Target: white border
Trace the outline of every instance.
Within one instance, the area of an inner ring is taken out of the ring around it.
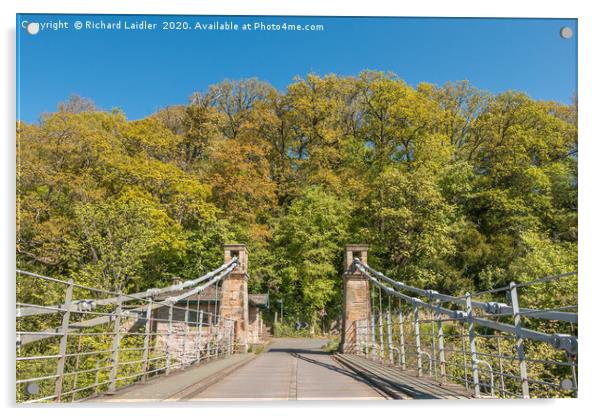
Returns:
[[[4,95],[0,101],[3,130],[0,169],[3,190],[0,259],[2,267],[4,301],[2,311],[2,373],[0,389],[6,412],[30,415],[42,412],[47,414],[104,416],[108,413],[158,415],[183,407],[181,411],[220,414],[269,415],[304,415],[310,412],[346,415],[393,412],[398,413],[417,412],[445,416],[470,412],[491,415],[519,414],[527,411],[552,415],[589,414],[591,408],[602,408],[595,400],[602,395],[598,389],[602,366],[595,359],[599,357],[601,325],[595,325],[595,318],[600,319],[599,301],[592,294],[601,292],[602,266],[598,264],[602,247],[600,240],[602,233],[600,207],[601,172],[599,168],[602,164],[600,114],[602,104],[600,52],[602,36],[600,16],[595,9],[595,1],[565,0],[532,1],[520,0],[487,1],[461,0],[428,0],[397,2],[382,0],[212,0],[170,0],[149,6],[150,0],[5,0],[0,7],[3,33],[1,68]],[[575,400],[450,402],[440,401],[368,403],[364,402],[334,403],[315,402],[239,404],[180,406],[111,406],[102,408],[65,406],[50,408],[14,408],[14,398],[14,290],[13,286],[15,217],[14,174],[15,164],[14,133],[15,111],[15,16],[16,12],[27,13],[210,14],[227,15],[420,16],[489,17],[550,17],[579,19],[579,116],[580,150],[579,220],[580,224],[579,251],[581,332],[580,337],[580,398]]]

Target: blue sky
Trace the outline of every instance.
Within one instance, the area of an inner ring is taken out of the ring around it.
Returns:
[[[469,80],[473,85],[496,93],[510,89],[524,91],[534,98],[569,103],[577,87],[577,21],[573,19],[473,19],[410,18],[248,17],[187,16],[17,15],[17,118],[34,123],[43,112],[54,111],[58,103],[75,94],[90,98],[102,109],[121,108],[131,120],[141,118],[165,106],[186,103],[192,92],[206,90],[207,86],[225,79],[260,78],[283,90],[295,76],[303,76],[307,73],[353,75],[365,69],[392,71],[413,86],[423,81],[441,85],[448,81]],[[85,20],[130,23],[144,20],[158,24],[158,30],[76,30],[73,23]],[[190,24],[232,21],[240,26],[238,31],[161,30],[163,21],[185,21]],[[324,31],[241,31],[243,23],[322,24]],[[42,30],[36,35],[30,35],[21,27],[23,22],[67,22],[70,28],[59,30]],[[562,26],[572,27],[574,36],[565,40],[558,34]]]

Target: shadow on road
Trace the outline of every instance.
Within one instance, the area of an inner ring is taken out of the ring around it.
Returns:
[[[360,376],[356,373],[352,371],[306,357],[300,355],[299,351],[294,351],[290,354],[296,358],[328,369],[348,376],[355,380],[374,388],[375,381],[381,384],[385,384],[390,389],[397,391],[402,390],[407,394],[415,398],[422,399],[442,399],[442,397],[431,394],[408,385],[401,386],[396,383],[392,383],[389,379],[382,377],[372,373],[369,377],[373,380],[369,381],[364,377]],[[313,351],[314,354],[328,354],[325,352]]]
[[[296,352],[292,352],[291,355],[296,358],[310,363],[316,365],[326,368],[329,370],[345,375],[372,388],[375,387],[364,378],[358,375],[354,372],[337,366],[319,361],[303,356]],[[325,355],[330,355],[325,352],[313,352]]]
[[[271,348],[267,351],[270,352],[275,352],[288,353],[293,355],[298,354],[304,354],[325,355],[329,355],[329,353],[325,351],[316,349],[312,349],[290,348]]]

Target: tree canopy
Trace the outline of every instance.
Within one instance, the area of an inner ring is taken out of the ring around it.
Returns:
[[[380,270],[407,282],[451,293],[487,289],[509,283],[577,269],[577,106],[539,101],[513,90],[494,95],[464,82],[410,86],[393,74],[368,71],[350,77],[309,75],[294,80],[284,92],[256,79],[226,81],[193,94],[188,104],[166,108],[144,119],[131,121],[119,110],[101,111],[90,101],[75,97],[60,105],[56,112],[42,115],[38,123],[17,125],[18,148],[17,197],[18,210],[17,263],[20,268],[128,292],[168,283],[173,277],[192,278],[221,264],[221,244],[235,242],[249,245],[252,291],[269,291],[300,317],[312,321],[323,306],[333,316],[340,310],[343,244],[370,243],[369,261]]]

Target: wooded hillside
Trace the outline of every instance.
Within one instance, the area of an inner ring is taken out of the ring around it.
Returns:
[[[577,270],[577,106],[537,101],[520,92],[488,93],[463,82],[438,86],[422,83],[415,89],[394,75],[365,71],[355,77],[315,76],[294,80],[283,93],[258,80],[224,81],[192,96],[188,105],[166,108],[142,120],[129,121],[121,111],[98,111],[91,102],[75,97],[35,124],[18,123],[18,204],[17,267],[57,277],[72,277],[81,283],[128,292],[167,284],[175,275],[189,280],[222,263],[222,243],[248,243],[252,292],[269,290],[273,299],[283,298],[289,314],[313,321],[323,306],[333,318],[340,312],[342,252],[345,243],[369,243],[369,262],[377,269],[412,284],[450,293],[487,289],[514,281],[529,280],[550,274]]]

